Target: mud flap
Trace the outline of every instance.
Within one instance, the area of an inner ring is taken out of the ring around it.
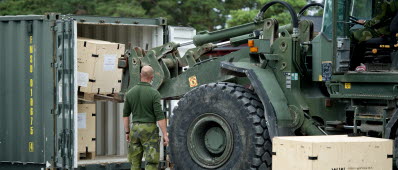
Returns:
[[[279,85],[277,80],[272,71],[273,70],[257,68],[247,63],[241,63],[237,62],[233,63],[227,62],[221,62],[221,68],[240,73],[244,73],[249,79],[254,89],[262,102],[264,106],[264,114],[267,122],[267,126],[269,130],[270,137],[272,138],[275,136],[289,136],[294,135],[293,129],[291,126],[291,122],[294,122],[289,110],[287,100],[282,90]]]

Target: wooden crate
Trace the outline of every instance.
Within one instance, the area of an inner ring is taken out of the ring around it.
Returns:
[[[124,55],[125,49],[125,45],[121,44],[104,41],[89,39],[82,38],[78,38],[77,43],[77,63],[78,71],[77,80],[80,92],[92,94],[111,94],[119,92],[121,87],[122,69],[118,69],[118,59]]]
[[[273,140],[273,145],[272,168],[274,170],[357,170],[361,169],[384,170],[392,170],[393,140],[365,137],[349,137],[344,135],[342,136],[311,136],[289,137],[275,137]]]
[[[96,146],[96,115],[95,108],[96,110],[95,104],[78,104],[78,126],[78,153],[86,153],[84,154],[91,153],[95,153],[88,156],[83,156],[85,157],[89,157],[93,158],[95,156]]]

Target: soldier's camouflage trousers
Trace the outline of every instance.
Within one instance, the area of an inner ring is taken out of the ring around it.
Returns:
[[[128,159],[131,164],[131,170],[141,170],[141,165],[142,157],[144,156],[146,164],[145,166],[145,170],[158,170],[159,161],[160,143],[159,130],[155,123],[133,123],[133,125],[130,136],[130,141],[129,148]]]

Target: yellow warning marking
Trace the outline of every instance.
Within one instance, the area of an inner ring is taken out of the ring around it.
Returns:
[[[30,115],[32,115],[33,117],[34,113],[34,109],[32,108],[30,108]]]
[[[322,75],[319,75],[318,79],[320,80],[318,81],[322,81],[323,79]]]
[[[33,37],[31,35],[30,38],[29,37],[30,40],[31,45],[33,42]]]
[[[30,87],[33,87],[33,79],[30,79]]]
[[[33,73],[33,65],[30,65],[30,73]]]
[[[30,117],[30,125],[33,125],[33,117]]]
[[[30,98],[30,106],[33,106],[33,98]]]
[[[32,55],[33,51],[33,45],[30,45],[30,49],[29,47],[30,51],[29,51]]]
[[[345,89],[351,89],[351,83],[345,83]]]
[[[33,127],[30,127],[30,135],[33,135],[34,133]]]
[[[189,78],[189,83],[190,87],[196,87],[198,85],[196,76],[192,76],[190,77]]]
[[[30,55],[30,63],[33,63],[33,55]]]
[[[33,89],[31,87],[30,91],[30,95],[32,98],[33,94]]]
[[[34,143],[33,142],[29,142],[29,152],[34,152]]]

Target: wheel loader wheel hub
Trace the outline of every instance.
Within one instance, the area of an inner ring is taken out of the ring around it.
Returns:
[[[189,152],[193,160],[200,165],[205,168],[216,168],[222,166],[229,158],[232,152],[233,146],[233,137],[232,130],[228,123],[225,119],[218,115],[213,113],[205,113],[195,119],[188,128],[187,144]]]
[[[205,144],[207,149],[214,154],[218,154],[224,151],[226,143],[225,131],[222,128],[218,127],[212,127],[206,132],[205,139]]]

